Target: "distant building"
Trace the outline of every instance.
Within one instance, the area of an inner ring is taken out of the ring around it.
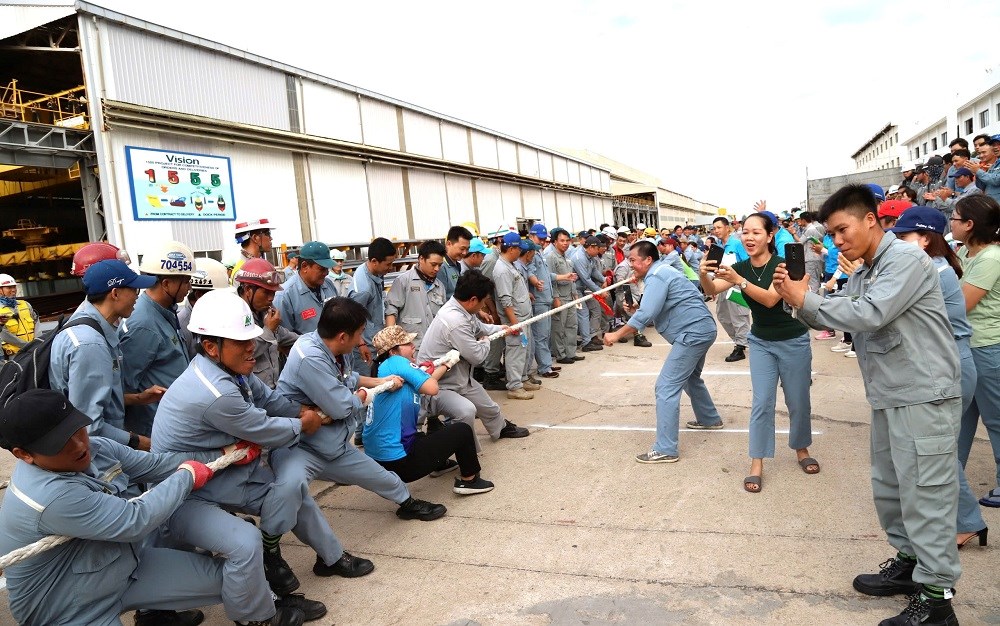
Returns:
[[[901,161],[906,159],[900,148],[898,127],[890,122],[870,139],[853,154],[852,158],[855,162],[855,172],[861,172],[897,168],[901,167]]]
[[[974,137],[979,134],[995,135],[1000,132],[1000,82],[991,85],[977,93],[973,97],[959,101],[957,106],[931,124],[920,128],[903,141],[908,161],[924,161],[930,155],[941,154],[949,150],[948,143],[958,137],[965,138],[971,144]]]

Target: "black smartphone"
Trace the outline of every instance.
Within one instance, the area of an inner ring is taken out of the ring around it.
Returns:
[[[708,261],[713,262],[717,264],[721,263],[725,253],[724,248],[716,244],[712,244],[708,252],[707,259]]]
[[[789,278],[796,281],[801,280],[805,275],[805,270],[804,247],[802,243],[793,242],[785,245],[784,255],[785,263]]]

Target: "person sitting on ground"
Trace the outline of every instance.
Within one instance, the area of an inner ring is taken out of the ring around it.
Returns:
[[[421,395],[433,396],[438,394],[438,381],[451,369],[447,363],[435,366],[428,361],[419,367],[412,361],[417,351],[414,343],[415,333],[408,333],[400,326],[388,326],[377,334],[374,339],[377,355],[374,362],[380,376],[396,375],[403,379],[403,386],[398,390],[377,395],[366,419],[363,434],[366,454],[408,483],[430,475],[435,476],[459,468],[460,476],[455,479],[453,491],[461,496],[488,492],[494,488],[493,483],[481,478],[475,438],[472,427],[461,421],[453,422],[425,435],[417,431]],[[459,462],[449,459],[454,454]]]

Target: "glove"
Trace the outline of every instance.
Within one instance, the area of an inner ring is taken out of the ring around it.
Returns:
[[[242,440],[224,447],[221,450],[224,456],[238,450],[246,450],[246,456],[242,459],[234,462],[233,465],[245,465],[249,464],[258,458],[261,453],[261,447],[257,444]]]
[[[207,465],[197,461],[190,460],[183,463],[178,466],[179,470],[183,469],[191,473],[194,483],[192,491],[200,489],[213,477],[214,473]]]
[[[419,369],[423,370],[427,375],[432,375],[436,369],[434,363],[430,361],[426,361],[419,364]]]
[[[454,367],[461,359],[461,353],[457,350],[451,350],[443,357],[444,359],[443,364],[447,365],[450,368]]]

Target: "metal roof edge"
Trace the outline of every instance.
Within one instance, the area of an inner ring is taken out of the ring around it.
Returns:
[[[854,153],[851,156],[852,159],[856,158],[862,152],[875,143],[878,138],[895,125],[890,122],[884,127],[870,139],[860,148]]]
[[[910,142],[915,139],[919,136],[926,132],[933,127],[938,125],[943,122],[947,123],[947,115],[934,122],[923,127],[918,131],[914,133],[905,140],[900,142],[900,144],[909,146]]]

